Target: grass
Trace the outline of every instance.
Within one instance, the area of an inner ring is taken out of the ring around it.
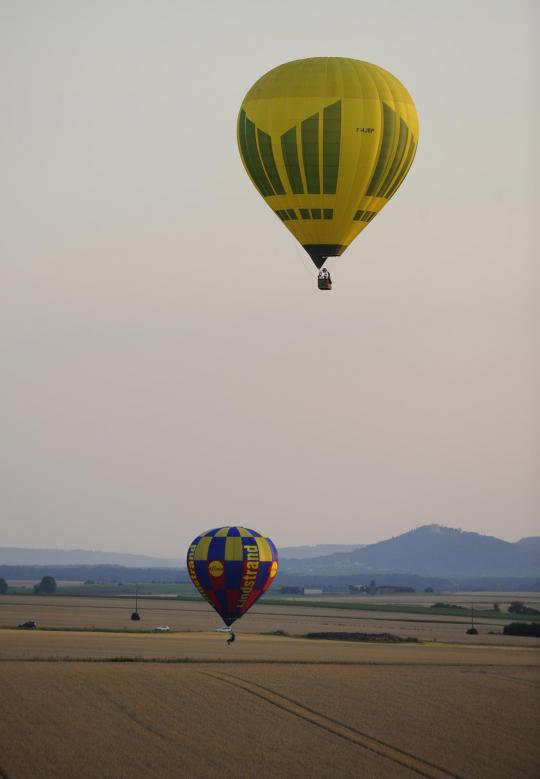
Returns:
[[[17,629],[22,633],[51,632],[100,633],[139,634],[154,634],[165,635],[177,632],[172,628],[168,631],[159,631],[154,628],[143,628],[135,629],[128,627],[100,627],[90,626],[86,627],[60,626],[38,626],[34,628],[20,628],[17,626],[2,625],[0,630],[10,630]],[[202,630],[182,629],[182,633],[191,633],[204,632]]]
[[[296,635],[292,635],[285,631],[279,629],[259,634],[265,636],[273,636],[291,638],[325,639],[330,640],[377,642],[392,643],[420,643],[418,638],[400,637],[388,633],[372,634],[340,631],[330,632],[318,632]],[[17,628],[22,632],[92,633],[125,634],[137,635],[142,634],[162,634],[158,631],[151,629],[110,628],[83,627],[49,627],[45,626],[31,629]],[[205,633],[201,630],[185,630],[181,633]],[[6,626],[0,626],[0,630],[14,630]],[[164,633],[169,635],[179,631],[171,630]]]
[[[373,643],[420,643],[418,638],[402,637],[387,633],[374,633],[346,632],[342,631],[336,632],[326,631],[324,632],[314,632],[303,635],[302,638],[319,640],[347,641]]]

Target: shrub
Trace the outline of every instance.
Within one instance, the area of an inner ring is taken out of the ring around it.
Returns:
[[[508,610],[510,613],[523,614],[536,615],[540,615],[540,610],[530,607],[526,606],[523,602],[515,601],[510,603]]]
[[[503,627],[503,634],[508,635],[536,637],[540,637],[540,624],[534,623],[516,622],[518,623],[511,623]]]
[[[44,576],[39,584],[36,584],[33,589],[35,594],[44,595],[51,595],[56,592],[57,586],[55,578],[51,576]]]
[[[350,632],[332,632],[317,632],[304,634],[303,638],[323,640],[334,640],[364,642],[402,643],[419,643],[418,638],[404,637],[400,637],[396,635],[387,633],[372,633]]]

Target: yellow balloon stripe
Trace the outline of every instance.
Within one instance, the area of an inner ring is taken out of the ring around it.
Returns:
[[[226,538],[225,547],[225,561],[234,560],[239,561],[243,560],[243,547],[242,538],[238,536],[234,537],[230,536]]]
[[[200,539],[197,545],[195,550],[194,557],[195,560],[208,560],[208,549],[213,537],[205,536]]]
[[[259,553],[259,558],[261,562],[267,562],[272,560],[272,554],[270,546],[265,538],[261,537],[255,539],[258,547]]]

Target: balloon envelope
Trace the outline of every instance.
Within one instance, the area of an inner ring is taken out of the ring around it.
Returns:
[[[243,163],[253,183],[279,218],[306,250],[317,267],[321,267],[327,257],[340,255],[388,202],[405,178],[415,155],[418,139],[418,119],[412,97],[394,75],[373,64],[348,58],[326,57],[293,61],[273,69],[255,83],[243,100],[238,119],[238,143]]]
[[[187,556],[187,566],[189,574],[195,586],[229,626],[249,609],[272,583],[278,568],[278,554],[273,542],[256,531],[238,526],[228,526],[207,531],[195,538],[189,548]]]

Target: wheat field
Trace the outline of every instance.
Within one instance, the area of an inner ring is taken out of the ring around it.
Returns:
[[[272,777],[412,777],[515,778],[536,776],[540,758],[537,738],[539,673],[522,661],[522,665],[467,665],[448,666],[443,665],[401,664],[399,656],[384,665],[363,664],[269,663],[192,663],[188,664],[0,661],[2,770],[11,779],[62,777]]]
[[[410,636],[416,622],[385,614],[380,623],[338,610],[262,606],[239,625],[236,644],[227,647],[224,636],[212,630],[217,620],[205,604],[156,603],[142,609],[144,628],[165,621],[176,628],[172,633],[131,632],[127,604],[114,599],[4,599],[0,603],[0,777],[10,779],[113,779],[246,777],[398,779],[417,776],[442,779],[537,779],[540,772],[538,729],[540,721],[540,649],[537,641],[489,634],[482,626],[475,642],[464,636],[463,623],[444,620],[417,623],[422,642],[404,644],[356,643],[300,638],[308,630],[388,630]],[[52,628],[29,631],[12,628],[26,616]],[[268,635],[271,630],[287,627],[294,636]]]

